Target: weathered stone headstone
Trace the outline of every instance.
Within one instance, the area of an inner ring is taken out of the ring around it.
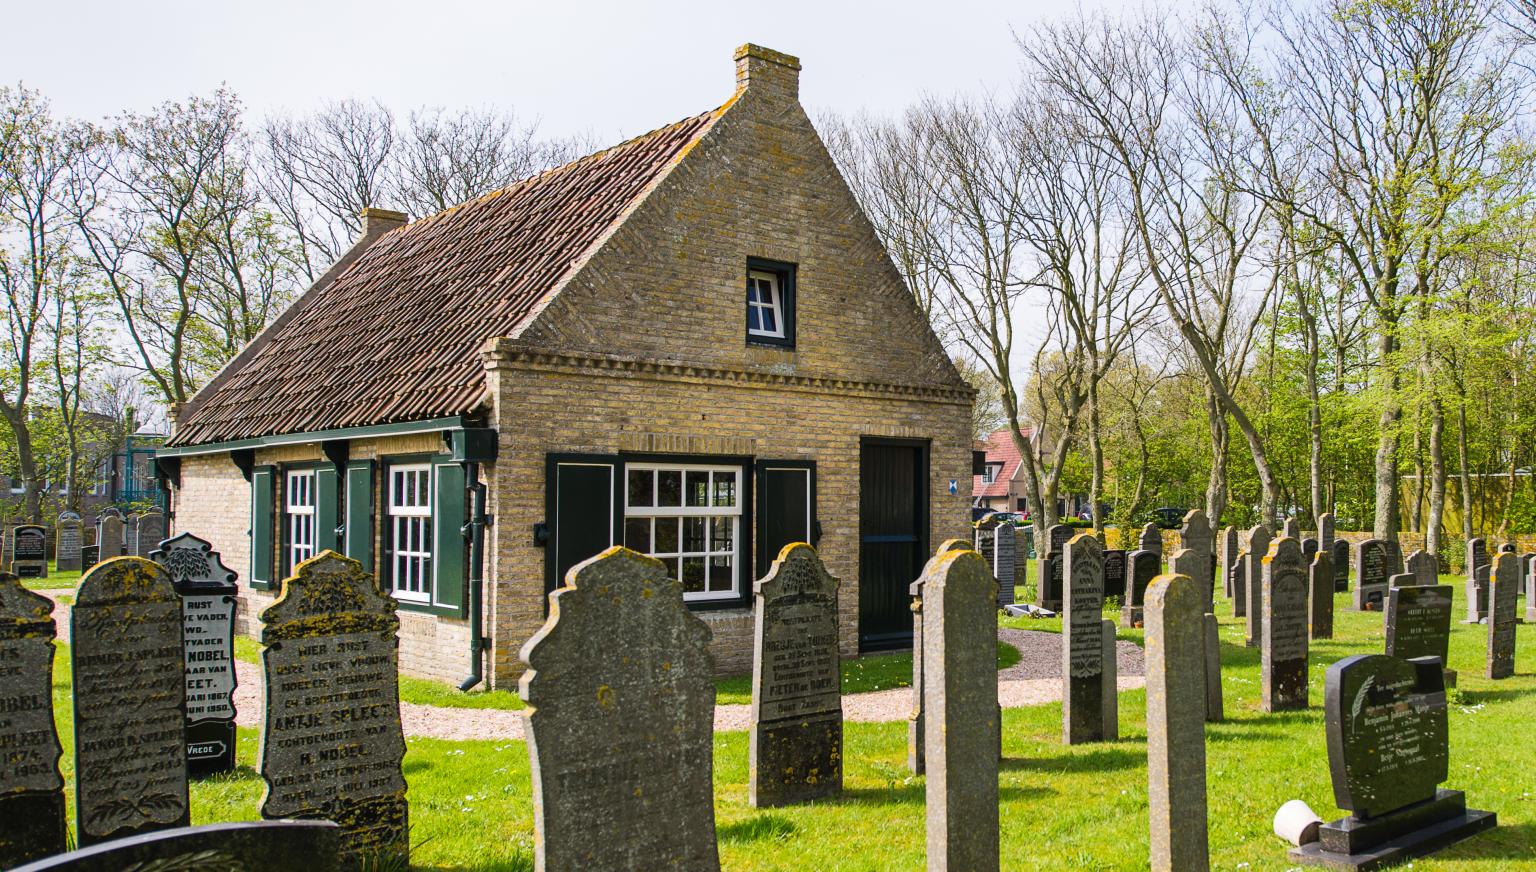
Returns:
[[[81,517],[72,511],[59,514],[55,528],[55,570],[59,572],[77,572],[83,570],[82,559],[83,546]]]
[[[1478,623],[1486,616],[1488,607],[1487,588],[1479,579],[1479,570],[1490,563],[1486,542],[1483,538],[1471,538],[1466,544],[1465,568],[1466,588],[1467,623]]]
[[[1486,678],[1501,679],[1513,676],[1516,645],[1517,601],[1520,577],[1518,557],[1514,553],[1502,552],[1493,563],[1489,591],[1489,598]]]
[[[1301,538],[1301,531],[1298,519],[1294,517],[1287,517],[1284,521],[1282,527],[1282,536],[1295,539],[1299,542]]]
[[[1437,787],[1447,777],[1449,753],[1445,689],[1440,661],[1430,657],[1411,661],[1374,653],[1344,658],[1329,667],[1324,685],[1328,753],[1336,805],[1352,812],[1351,816],[1319,827],[1319,840],[1291,850],[1292,861],[1338,869],[1370,869],[1427,854],[1496,824],[1495,815],[1466,808],[1464,794]]]
[[[1304,557],[1310,563],[1312,557],[1320,551],[1319,539],[1309,537],[1301,540],[1301,544]]]
[[[998,870],[1000,862],[998,786],[1000,727],[996,673],[996,625],[993,582],[981,558],[973,552],[943,552],[927,565],[924,584],[924,648],[927,769],[926,784],[927,861],[929,870]]]
[[[14,545],[13,531],[15,526],[7,522],[0,537],[0,571],[11,572],[11,567]]]
[[[150,559],[165,567],[182,602],[187,718],[187,759],[189,774],[196,776],[231,771],[235,768],[236,730],[233,696],[236,685],[233,637],[237,590],[235,573],[226,567],[208,542],[187,532],[160,543],[159,549],[150,553]]]
[[[1019,564],[1017,558],[1017,529],[1012,523],[1000,525],[995,531],[994,538],[995,553],[991,562],[994,575],[999,587],[997,602],[1000,607],[1013,604],[1017,601],[1016,587]]]
[[[913,705],[908,720],[908,767],[915,774],[924,774],[925,764],[923,745],[925,730],[924,722],[923,620],[923,605],[922,594],[924,581],[928,576],[928,570],[937,556],[953,551],[962,551],[970,549],[970,544],[962,539],[949,539],[941,543],[934,558],[930,558],[919,577],[909,587],[913,617],[913,670],[912,677]]]
[[[1220,546],[1220,557],[1224,580],[1224,596],[1230,600],[1235,598],[1236,594],[1233,584],[1233,575],[1234,567],[1240,551],[1238,532],[1234,526],[1227,526],[1221,531]]]
[[[1389,592],[1386,617],[1386,654],[1405,660],[1423,657],[1434,657],[1447,665],[1452,609],[1452,587],[1448,585],[1426,586],[1415,585],[1406,587],[1394,587]],[[1447,670],[1445,685],[1455,686],[1455,673]]]
[[[1271,544],[1270,531],[1261,524],[1250,529],[1247,565],[1246,615],[1247,619],[1245,641],[1247,647],[1260,647],[1263,637],[1263,593],[1264,559],[1268,555]]]
[[[1317,515],[1317,531],[1320,551],[1331,551],[1335,542],[1335,516],[1330,511]],[[1337,561],[1335,557],[1335,565]]]
[[[1083,533],[1073,538],[1064,548],[1064,607],[1062,611],[1062,686],[1063,742],[1069,744],[1103,740],[1105,733],[1103,702],[1104,665],[1103,660],[1103,569],[1102,546],[1091,533]]]
[[[136,514],[129,514],[123,520],[123,537],[122,552],[125,556],[146,557],[146,555],[133,553],[139,538],[137,532],[140,515]]]
[[[120,512],[114,508],[109,508],[98,517],[97,558],[101,562],[124,555],[124,540],[125,533],[123,519]]]
[[[1121,625],[1128,627],[1140,626],[1143,621],[1143,609],[1147,587],[1161,571],[1160,556],[1153,552],[1138,549],[1129,554],[1127,560],[1129,567],[1127,582],[1127,592],[1121,612]]]
[[[1536,623],[1536,553],[1527,557],[1525,563],[1525,585],[1526,607],[1525,620],[1529,623]]]
[[[166,514],[158,507],[153,507],[138,516],[138,522],[135,528],[135,539],[131,546],[133,555],[146,557],[167,537]]]
[[[77,843],[83,847],[122,837],[189,824],[181,606],[168,574],[158,564],[139,558],[120,558],[98,564],[83,577],[71,616],[71,634],[75,719]]]
[[[1205,718],[1208,722],[1217,723],[1224,721],[1223,689],[1220,662],[1219,622],[1215,614],[1208,613],[1203,616],[1204,649],[1206,669],[1204,685],[1206,696]]]
[[[1204,722],[1207,706],[1204,668],[1206,641],[1203,585],[1185,575],[1160,575],[1149,588],[1146,610],[1146,692],[1150,833],[1150,866],[1153,872],[1180,872],[1209,869]]]
[[[1409,554],[1405,560],[1405,571],[1414,576],[1416,585],[1427,586],[1433,586],[1438,584],[1438,561],[1435,555],[1427,553],[1421,550],[1415,550]]]
[[[1213,612],[1215,575],[1214,544],[1213,532],[1208,519],[1203,511],[1196,509],[1186,513],[1181,530],[1181,547],[1192,552],[1197,563],[1196,574],[1191,576],[1201,583],[1207,586],[1205,612]]]
[[[1138,545],[1140,550],[1150,551],[1157,554],[1161,557],[1163,548],[1161,528],[1155,523],[1146,523],[1141,530]]]
[[[1274,542],[1263,562],[1263,633],[1261,651],[1261,709],[1267,712],[1306,708],[1308,704],[1308,591],[1308,570],[1298,540],[1283,536]]]
[[[260,770],[268,786],[260,811],[265,819],[329,819],[341,825],[341,851],[349,861],[408,856],[408,805],[401,765],[405,750],[398,697],[398,619],[393,598],[381,592],[375,579],[356,561],[327,550],[299,564],[283,583],[281,596],[261,613],[265,698]],[[615,635],[597,637],[620,644]]]
[[[52,600],[25,589],[14,574],[0,573],[0,848],[0,868],[9,868],[66,851],[64,782],[59,767],[62,750],[55,725],[52,698],[55,625],[51,616],[54,606]]]
[[[709,627],[684,604],[681,587],[660,561],[616,546],[572,568],[563,586],[550,594],[549,619],[521,650],[528,669],[520,679],[534,799],[535,859],[538,869],[719,869],[712,782],[714,685]],[[995,626],[990,574],[977,554],[974,565],[986,582],[985,610]],[[924,656],[925,688],[943,666]],[[933,590],[923,589],[925,620],[933,605]],[[926,747],[930,773],[939,749]],[[932,651],[925,629],[924,650]],[[995,762],[996,743],[988,749]]]
[[[755,583],[754,655],[752,719],[749,754],[749,802],[755,807],[769,807],[810,801],[839,793],[842,787],[842,719],[838,638],[838,581],[826,571],[811,545],[795,542],[783,548],[766,576]]]
[[[1119,597],[1123,603],[1127,592],[1128,567],[1127,557],[1128,552],[1117,549],[1107,549],[1103,552],[1104,564],[1104,588],[1106,597],[1112,596]]]
[[[1346,592],[1350,590],[1351,562],[1350,543],[1346,540],[1338,539],[1333,542],[1330,552],[1335,576],[1335,592]]]
[[[26,866],[15,872],[198,872],[245,872],[302,869],[306,872],[341,872],[342,868],[338,855],[340,829],[330,821],[262,821],[214,824],[157,831],[53,856]]]
[[[1383,540],[1373,538],[1362,541],[1355,546],[1356,580],[1353,593],[1353,609],[1360,611],[1378,611],[1382,609],[1389,585],[1390,573],[1387,550]]]
[[[1247,616],[1248,589],[1248,573],[1249,553],[1245,550],[1240,550],[1228,568],[1228,583],[1232,591],[1233,614],[1235,618],[1242,618]]]
[[[1309,617],[1310,639],[1331,639],[1333,634],[1334,600],[1335,593],[1332,562],[1328,552],[1318,551],[1311,559],[1309,566]]]
[[[1101,683],[1101,703],[1102,707],[1105,741],[1119,741],[1118,720],[1118,667],[1116,651],[1116,629],[1114,620],[1104,619],[1101,635],[1102,647],[1103,677]]]
[[[1383,546],[1389,576],[1404,573],[1404,560],[1401,545],[1396,539],[1383,540]]]
[[[47,553],[47,529],[39,525],[23,524],[13,528],[13,547],[11,569],[19,578],[48,578]]]

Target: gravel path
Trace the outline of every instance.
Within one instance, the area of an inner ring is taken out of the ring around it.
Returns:
[[[999,639],[1017,648],[1023,656],[1017,664],[999,672],[999,700],[1005,708],[1016,708],[1060,701],[1061,635],[1053,633],[999,627]],[[520,712],[491,709],[463,709],[401,703],[402,724],[406,735],[449,740],[522,740],[523,724]],[[912,693],[909,687],[843,696],[844,720],[855,722],[881,722],[905,720],[912,709]],[[262,719],[262,671],[259,665],[236,660],[237,687],[235,697],[238,725],[260,726]],[[1144,687],[1142,650],[1132,642],[1117,642],[1118,688],[1122,691]],[[714,723],[716,731],[748,730],[750,723],[750,704],[716,705]],[[69,606],[56,604],[55,615],[61,641],[68,643]],[[74,591],[40,591],[57,602],[57,596]]]

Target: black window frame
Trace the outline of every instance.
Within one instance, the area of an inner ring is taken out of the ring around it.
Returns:
[[[782,304],[782,316],[784,324],[784,334],[783,338],[756,335],[751,332],[750,323],[751,303],[746,291],[746,281],[742,286],[743,290],[742,305],[744,331],[748,345],[787,349],[795,349],[797,320],[796,315],[797,289],[796,284],[797,264],[756,257],[748,257],[743,278],[748,277],[752,271],[770,272],[777,276]]]

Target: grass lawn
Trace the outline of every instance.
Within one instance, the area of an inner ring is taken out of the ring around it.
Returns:
[[[70,589],[78,585],[82,573],[78,571],[60,572],[55,571],[53,562],[49,561],[49,574],[47,578],[29,578],[21,580],[24,587],[31,590]]]
[[[1121,695],[1121,742],[1062,747],[1059,704],[1004,712],[1005,757],[1000,777],[1003,868],[1016,870],[1137,869],[1147,865],[1147,799],[1143,691]],[[1337,639],[1312,646],[1312,710],[1268,716],[1257,711],[1259,652],[1241,647],[1242,626],[1223,603],[1222,649],[1227,722],[1207,727],[1210,838],[1213,869],[1288,870],[1284,844],[1269,832],[1273,812],[1285,799],[1302,798],[1326,818],[1337,817],[1328,776],[1322,710],[1323,673],[1328,664],[1349,654],[1382,650],[1382,615],[1347,611],[1347,594],[1336,597]],[[734,870],[918,870],[924,867],[924,781],[905,770],[906,723],[845,725],[845,793],[836,802],[762,811],[747,806],[747,738],[744,732],[717,734],[714,747],[717,826],[723,867]],[[1482,680],[1485,627],[1454,624],[1450,665],[1461,674],[1450,712],[1451,773],[1446,786],[1467,791],[1470,805],[1498,812],[1501,827],[1411,866],[1415,871],[1484,872],[1533,868],[1536,857],[1536,779],[1531,775],[1532,729],[1536,721],[1536,625],[1518,628],[1517,677],[1497,682]],[[418,869],[531,870],[532,813],[526,750],[521,742],[410,740],[405,769],[410,788],[413,852]],[[258,742],[255,730],[241,730],[238,773],[193,785],[194,823],[255,819],[263,784],[254,771]],[[61,651],[54,695],[60,728],[70,749],[67,650]],[[867,673],[896,668],[897,656],[865,660]],[[1052,630],[1055,621],[1010,619],[1005,624]],[[1122,638],[1140,639],[1140,631],[1123,631]]]

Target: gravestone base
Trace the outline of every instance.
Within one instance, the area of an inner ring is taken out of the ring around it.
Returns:
[[[65,802],[62,792],[27,791],[16,795],[0,798],[0,820],[18,822],[20,826],[8,827],[0,847],[0,864],[9,868],[13,865],[42,859],[64,852],[66,848]]]
[[[1139,606],[1126,606],[1121,608],[1119,623],[1121,627],[1128,628],[1141,628],[1144,624],[1144,617],[1143,608]]]
[[[761,808],[799,804],[837,795],[842,790],[842,721],[841,712],[758,724],[762,737],[753,736],[757,744],[749,796],[751,806]],[[763,773],[774,773],[780,777],[770,780],[763,777]]]
[[[1495,826],[1497,821],[1496,813],[1466,808],[1464,794],[1459,791],[1439,789],[1435,798],[1371,819],[1346,818],[1323,825],[1319,830],[1319,841],[1290,850],[1289,857],[1293,862],[1342,870],[1371,870],[1432,853]]]

